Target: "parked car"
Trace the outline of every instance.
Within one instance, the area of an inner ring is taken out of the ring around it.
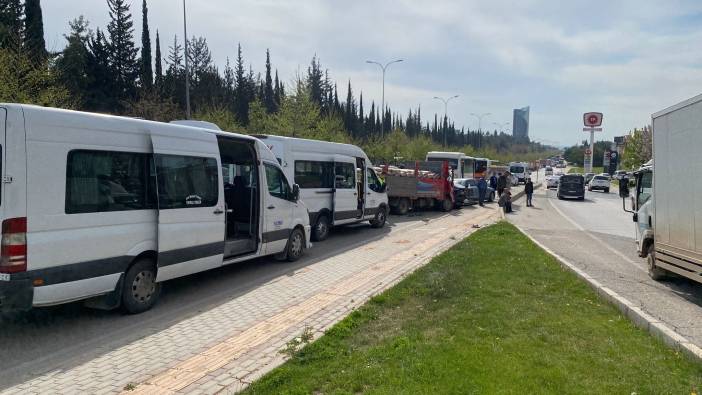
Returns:
[[[553,175],[546,177],[547,189],[556,188],[558,188],[559,182],[561,175],[559,174],[555,174],[557,175]]]
[[[595,173],[585,173],[585,183],[587,184],[595,177]]]
[[[554,175],[553,174],[553,168],[551,166],[547,166],[545,169],[545,175],[548,176]]]
[[[466,204],[474,204],[478,202],[479,198],[479,192],[477,186],[477,180],[470,178],[465,178],[463,179],[458,179],[454,180],[454,185],[464,187],[466,190],[466,195],[465,197],[467,201]],[[485,198],[487,202],[493,202],[495,199],[495,190],[488,185]]]
[[[575,198],[579,200],[584,200],[585,194],[585,177],[580,174],[570,174],[560,177],[559,183],[557,191],[557,195],[558,199],[571,198]]]
[[[591,181],[588,184],[588,190],[590,191],[597,190],[601,190],[605,192],[605,193],[609,193],[610,189],[610,180],[609,176],[602,175],[598,175],[593,177]]]
[[[623,170],[619,170],[614,173],[613,178],[617,180],[620,180],[626,176],[627,176],[627,172]]]

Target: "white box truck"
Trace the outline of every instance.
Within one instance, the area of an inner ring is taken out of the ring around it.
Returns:
[[[631,197],[633,218],[637,225],[637,244],[639,255],[647,258],[649,275],[657,281],[672,273],[702,282],[702,186],[697,180],[702,161],[699,151],[702,146],[702,94],[652,115],[653,137],[653,160],[640,168],[635,174],[637,188],[631,194],[627,183],[621,181],[620,194],[623,198]]]

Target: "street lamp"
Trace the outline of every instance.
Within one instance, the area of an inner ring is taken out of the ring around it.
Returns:
[[[499,128],[500,132],[504,132],[505,129],[506,131],[506,127],[512,123],[509,122],[501,123],[493,122],[494,125],[498,126],[498,130]]]
[[[439,100],[443,102],[445,106],[445,111],[444,118],[446,121],[447,117],[447,108],[448,102],[454,99],[459,97],[459,95],[456,95],[445,99],[440,97],[435,96],[433,99],[435,99]],[[443,145],[445,148],[446,144],[446,128],[444,128],[443,137]]]
[[[183,14],[184,36],[185,65],[185,78],[186,100],[186,119],[190,119],[191,117],[190,95],[189,76],[188,44],[187,28],[186,17],[186,4],[185,0],[183,0]]]
[[[477,118],[479,123],[479,128],[477,129],[481,132],[482,131],[481,126],[482,118],[486,116],[491,115],[491,113],[484,113],[480,114],[470,113],[469,115],[473,116]]]
[[[385,111],[384,100],[385,73],[387,68],[390,64],[402,62],[404,59],[399,59],[388,62],[384,65],[380,63],[375,61],[367,60],[366,63],[378,65],[382,71],[382,97],[381,126],[381,138],[383,138],[384,132]]]

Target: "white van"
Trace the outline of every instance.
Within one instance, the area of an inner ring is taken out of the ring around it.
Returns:
[[[17,310],[87,299],[90,306],[104,308],[123,307],[129,314],[145,311],[155,303],[163,281],[265,255],[296,260],[309,245],[309,223],[306,206],[297,200],[298,189],[289,184],[275,157],[260,140],[242,135],[179,125],[15,104],[0,104],[0,139],[2,159],[2,182],[0,190],[0,214],[2,218],[2,238],[0,268],[0,310]]]
[[[369,220],[372,227],[380,228],[384,226],[389,212],[388,199],[384,185],[376,174],[369,159],[361,148],[353,145],[297,138],[268,135],[255,136],[260,138],[272,151],[279,161],[287,177],[299,186],[301,199],[309,209],[309,220],[312,227],[312,240],[321,241],[327,238],[331,226],[354,223]]]
[[[509,170],[511,174],[516,178],[517,184],[522,183],[526,183],[526,179],[529,175],[528,164],[523,162],[509,162]]]

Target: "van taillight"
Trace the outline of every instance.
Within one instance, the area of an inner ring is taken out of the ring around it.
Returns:
[[[0,273],[15,273],[27,271],[27,245],[26,241],[27,221],[25,216],[20,218],[13,218],[7,219],[2,222],[2,238],[0,246],[1,257],[0,260]]]

